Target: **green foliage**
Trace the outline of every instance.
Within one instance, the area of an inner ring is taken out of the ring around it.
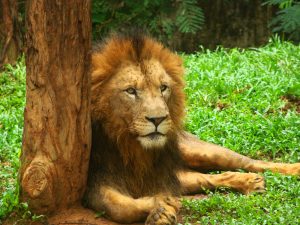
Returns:
[[[19,166],[19,155],[21,147],[23,124],[23,113],[25,101],[25,74],[24,59],[23,59],[14,67],[7,65],[4,72],[0,72],[0,219],[14,208],[18,206],[18,185],[16,185],[17,173]]]
[[[299,147],[300,139],[300,116],[297,110],[297,106],[290,103],[281,96],[293,95],[299,102],[300,98],[299,88],[300,84],[300,47],[286,42],[282,43],[276,37],[267,47],[247,50],[233,49],[229,50],[221,48],[214,52],[208,50],[192,55],[185,56],[188,110],[186,122],[186,128],[203,140],[219,144],[251,157],[276,161],[295,162],[300,162],[300,151]],[[296,177],[279,175],[269,172],[265,173],[267,187],[266,193],[246,196],[236,193],[232,193],[227,190],[215,193],[209,192],[208,198],[197,200],[183,200],[185,224],[299,224],[300,212],[300,184]]]
[[[278,11],[276,16],[272,21],[270,25],[273,27],[273,32],[280,32],[287,33],[291,39],[298,41],[300,41],[300,2],[297,0],[267,0],[269,1],[265,1],[265,4],[271,5],[275,5],[279,6],[280,10]]]
[[[185,199],[182,201],[186,216],[184,218],[185,224],[237,224],[242,225],[265,224],[299,224],[300,212],[300,201],[299,197],[300,191],[300,186],[296,177],[288,176],[283,176],[268,172],[264,174],[267,180],[267,191],[262,194],[252,194],[247,196],[235,193],[229,193],[225,194],[218,191],[214,193],[210,192],[207,197],[201,200],[189,200]]]
[[[202,24],[204,23],[204,15],[202,11],[202,9],[197,6],[197,0],[184,0],[180,1],[181,4],[179,5],[176,17],[176,23],[179,27],[179,31],[183,33],[194,33],[200,29]]]
[[[113,1],[101,0],[93,0],[92,11],[93,32],[95,40],[107,35],[110,30],[121,30],[132,25],[145,28],[156,37],[165,42],[173,36],[176,32],[187,33],[194,33],[199,30],[204,22],[204,15],[196,0],[155,0],[151,1],[147,0],[139,1],[128,0],[124,1],[118,0]]]
[[[255,158],[260,158],[264,156],[268,158],[293,162],[300,161],[299,145],[300,141],[300,132],[299,128],[300,122],[299,114],[296,110],[296,105],[290,104],[284,96],[292,95],[299,99],[300,69],[300,47],[287,43],[280,43],[277,39],[264,48],[248,50],[231,49],[231,50],[220,49],[215,52],[207,50],[203,53],[199,53],[185,57],[187,75],[186,80],[187,84],[186,91],[188,99],[188,113],[186,126],[188,130],[198,135],[201,139],[222,145]]]

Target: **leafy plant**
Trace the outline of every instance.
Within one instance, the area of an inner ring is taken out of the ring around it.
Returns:
[[[277,5],[280,9],[277,13],[276,17],[272,20],[270,25],[273,27],[273,32],[287,33],[289,38],[298,41],[300,41],[300,1],[296,0],[269,0],[264,2],[266,3],[264,4],[273,5]]]
[[[17,177],[17,173],[19,166],[19,153],[21,148],[21,144],[23,127],[23,113],[25,102],[25,74],[24,57],[14,66],[6,65],[4,72],[0,72],[0,219],[17,207],[19,203],[18,197],[19,187],[16,183]]]
[[[121,30],[125,27],[136,26],[145,28],[156,37],[167,44],[175,33],[194,33],[201,29],[204,22],[204,15],[202,10],[198,5],[198,0],[152,0],[154,1],[146,0],[141,1],[125,0],[117,0],[113,1],[101,0],[93,0],[92,10],[93,34],[94,38],[97,39],[101,38],[107,34],[111,30]]]
[[[183,33],[194,33],[200,29],[202,24],[204,23],[204,15],[201,8],[197,6],[197,0],[181,0],[180,3],[176,15],[177,13],[176,19],[177,17],[176,23],[179,27],[179,31]]]

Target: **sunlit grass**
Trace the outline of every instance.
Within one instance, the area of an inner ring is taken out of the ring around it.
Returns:
[[[0,219],[18,205],[17,184],[16,180],[17,178],[17,173],[19,166],[19,155],[21,148],[23,125],[23,114],[25,102],[25,72],[24,59],[21,59],[17,65],[13,67],[7,64],[5,71],[0,73]]]
[[[295,177],[289,176],[283,176],[269,172],[264,174],[267,180],[267,189],[265,193],[261,194],[242,195],[242,194],[230,192],[226,194],[218,192],[208,194],[207,198],[200,200],[183,200],[184,212],[184,222],[187,224],[244,224],[250,225],[257,224],[299,224],[300,212],[300,202],[299,198],[300,190],[299,180]]]
[[[284,160],[290,162],[300,161],[299,145],[300,141],[300,118],[295,106],[291,105],[290,110],[282,110],[287,103],[282,97],[288,95],[300,96],[300,47],[288,43],[284,43],[277,46],[271,45],[263,48],[242,51],[237,49],[227,50],[221,49],[216,52],[205,52],[185,57],[187,72],[187,84],[186,91],[188,99],[188,106],[187,129],[197,135],[202,139],[222,145],[255,158],[261,158],[261,154],[268,158]]]
[[[287,43],[274,42],[265,47],[249,50],[234,49],[230,50],[220,49],[215,52],[205,51],[185,57],[188,106],[186,128],[201,139],[221,145],[254,158],[265,159],[276,161],[295,162],[300,162],[300,117],[297,111],[297,104],[290,104],[284,96],[292,96],[299,101],[300,97],[300,47]],[[271,173],[265,173],[267,184],[267,192],[263,194],[257,194],[246,196],[236,193],[211,193],[205,200],[183,200],[186,224],[289,224],[300,224],[300,184],[296,177],[276,175]]]

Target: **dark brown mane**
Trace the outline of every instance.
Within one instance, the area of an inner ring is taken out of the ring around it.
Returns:
[[[123,163],[123,157],[121,156],[117,145],[107,137],[100,124],[94,122],[93,127],[93,137],[91,158],[89,172],[88,186],[93,186],[93,183],[112,186],[121,192],[125,193],[137,198],[138,197],[151,195],[163,192],[179,195],[180,193],[179,183],[175,174],[176,171],[181,168],[182,162],[181,156],[179,155],[177,141],[170,141],[167,145],[165,150],[158,153],[160,154],[142,154],[135,158],[139,162],[130,162],[127,164]],[[143,168],[141,168],[142,163],[148,168],[141,173],[140,173]],[[133,153],[138,153],[138,151],[133,151]],[[151,162],[150,166],[146,165]]]

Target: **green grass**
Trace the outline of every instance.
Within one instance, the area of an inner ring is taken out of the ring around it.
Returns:
[[[9,65],[6,68],[4,72],[0,72],[0,224],[2,218],[15,208],[19,208],[17,191],[18,193],[17,174],[19,166],[19,155],[21,148],[23,125],[23,114],[25,102],[25,73],[24,60],[22,59],[17,65],[13,67]]]
[[[222,145],[255,158],[265,157],[293,162],[300,161],[299,143],[300,139],[300,120],[296,110],[292,109],[287,112],[281,110],[287,102],[280,97],[290,94],[300,96],[300,47],[284,43],[283,44],[273,45],[258,49],[241,51],[237,49],[226,51],[222,49],[216,52],[205,52],[186,57],[187,79],[186,93],[188,98],[187,129],[197,135],[202,139]],[[226,105],[223,110],[218,110],[218,105]]]
[[[295,105],[288,103],[282,96],[293,96],[299,99],[300,95],[300,47],[287,43],[281,43],[276,41],[262,48],[247,50],[232,49],[228,50],[223,49],[213,52],[207,50],[197,54],[185,56],[188,109],[186,123],[186,129],[197,135],[200,139],[219,144],[243,154],[256,158],[288,162],[300,162],[300,117]],[[236,193],[209,193],[209,197],[202,200],[183,200],[185,211],[184,221],[188,224],[229,224],[300,224],[300,184],[296,177],[278,175],[267,172],[265,175],[267,179],[267,192],[263,194],[254,194],[247,196]]]
[[[228,194],[217,192],[208,194],[207,198],[200,200],[190,200],[184,199],[183,202],[185,218],[184,216],[185,224],[239,224],[243,225],[246,224],[250,225],[257,224],[299,224],[300,220],[300,199],[299,201],[300,187],[299,182],[296,177],[278,175],[267,172],[265,176],[267,180],[267,189],[265,193],[261,194],[253,194],[246,196],[241,194],[229,192]]]
[[[227,50],[221,48],[214,52],[206,50],[193,55],[184,55],[186,70],[186,89],[188,105],[186,123],[186,129],[195,134],[204,140],[225,146],[238,152],[256,158],[289,162],[300,162],[300,117],[295,104],[289,103],[282,96],[292,96],[300,97],[300,47],[287,43],[282,43],[275,41],[267,46],[258,49],[242,50],[235,49]],[[279,175],[266,172],[267,186],[267,192],[262,194],[253,194],[248,196],[226,191],[208,192],[208,198],[197,200],[183,200],[184,210],[184,223],[189,224],[299,224],[300,212],[300,183],[297,177]],[[14,67],[8,67],[4,72],[0,72],[0,220],[9,214],[11,210],[25,207],[18,205],[16,178],[19,165],[18,159],[20,150],[23,125],[23,112],[25,97],[25,69],[22,61]]]

